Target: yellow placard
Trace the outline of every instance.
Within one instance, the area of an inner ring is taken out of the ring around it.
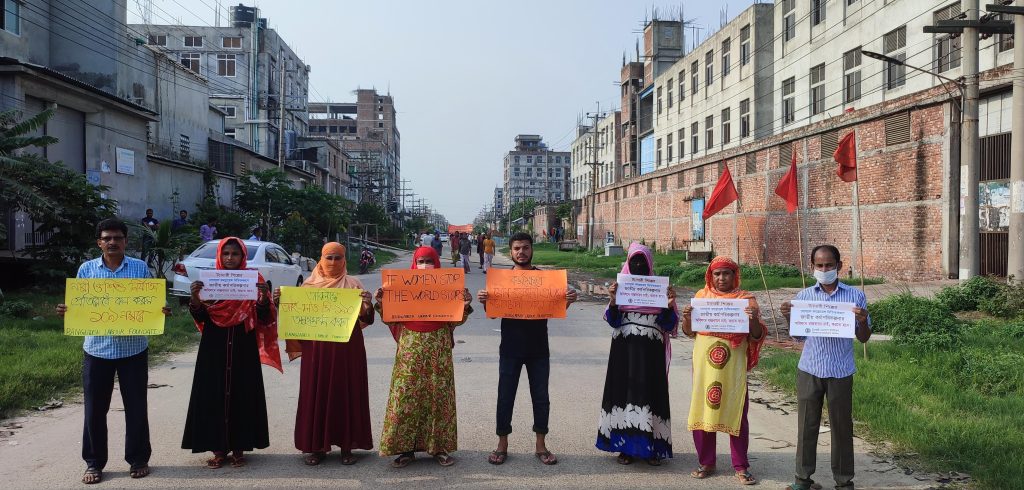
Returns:
[[[147,335],[160,335],[164,333],[165,316],[162,310],[166,303],[166,281],[162,279],[85,279],[67,278],[66,283],[65,302],[67,309],[64,318],[64,334],[70,336]]]
[[[339,342],[348,342],[352,333],[360,312],[362,300],[360,289],[329,288],[281,287],[281,296],[278,312],[278,332],[280,338],[287,339]]]

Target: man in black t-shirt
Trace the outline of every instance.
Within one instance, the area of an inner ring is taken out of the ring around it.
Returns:
[[[534,417],[533,430],[536,434],[536,457],[545,465],[557,464],[557,458],[546,448],[545,439],[548,429],[550,406],[548,383],[550,368],[547,328],[547,320],[528,320],[501,318],[501,341],[499,349],[499,376],[497,406],[497,434],[499,438],[497,449],[490,454],[489,462],[496,465],[504,463],[507,457],[508,437],[512,430],[511,422],[514,403],[522,367],[526,367],[530,388]],[[537,270],[532,264],[533,248],[533,238],[525,233],[516,233],[510,239],[510,255],[514,263],[513,270]],[[577,292],[567,288],[566,297],[566,307],[577,300]],[[489,292],[485,289],[478,292],[477,299],[486,306]]]

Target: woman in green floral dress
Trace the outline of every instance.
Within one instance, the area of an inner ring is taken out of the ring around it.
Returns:
[[[391,464],[397,468],[405,467],[415,459],[414,452],[427,452],[443,466],[451,466],[456,461],[449,455],[457,449],[456,406],[452,352],[454,328],[464,323],[471,311],[469,290],[464,290],[465,305],[462,320],[457,322],[413,322],[387,323],[398,344],[379,452],[383,456],[399,455]],[[420,247],[414,253],[412,269],[440,268],[440,257],[432,247]],[[383,289],[376,291],[376,309],[383,316]]]

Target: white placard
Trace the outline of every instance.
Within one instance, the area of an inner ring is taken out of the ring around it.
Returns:
[[[824,337],[855,338],[855,316],[852,310],[857,306],[853,303],[838,302],[799,301],[793,300],[790,318],[790,335],[796,337],[805,337],[809,336]]]
[[[116,156],[115,164],[116,172],[121,174],[134,175],[135,173],[135,154],[133,150],[116,147],[115,152],[115,158]]]
[[[258,278],[258,270],[227,270],[205,269],[199,271],[199,280],[203,282],[203,288],[200,292],[200,299],[205,300],[256,300],[258,296],[256,285]]]
[[[750,306],[750,301],[746,299],[725,299],[693,298],[690,303],[693,308],[691,315],[691,329],[695,332],[736,333],[749,333],[749,325],[750,319],[744,309]]]
[[[617,277],[616,306],[635,306],[665,308],[668,306],[667,290],[669,283],[669,278],[665,276],[646,276],[623,274],[619,273]]]

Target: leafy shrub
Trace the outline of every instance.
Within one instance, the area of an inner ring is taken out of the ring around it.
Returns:
[[[936,300],[921,298],[906,293],[889,297],[871,304],[869,308],[873,331],[891,334],[895,343],[921,347],[927,350],[941,350],[959,345],[963,335],[963,328],[947,306]]]
[[[1005,336],[1010,338],[1019,339],[1024,339],[1024,321],[1018,322],[1009,324],[1003,327],[1003,329],[1000,333]]]
[[[1024,283],[1011,280],[1011,284],[1000,284],[998,293],[992,297],[979,301],[978,309],[981,311],[991,315],[1003,318],[1024,318]]]
[[[763,271],[766,276],[789,277],[800,277],[800,271],[796,268],[791,266],[766,264],[762,266]],[[741,265],[741,273],[742,277],[760,277],[760,272],[756,266],[746,265]]]
[[[972,388],[984,394],[994,396],[1003,396],[1024,394],[1024,354],[976,349],[972,349],[962,354],[959,369],[956,376],[959,382],[966,388]]]
[[[936,299],[945,305],[952,311],[969,311],[978,310],[981,302],[997,297],[1006,286],[994,278],[983,276],[976,276],[959,285],[944,288],[936,294]]]
[[[0,303],[0,316],[4,316],[26,318],[31,314],[33,307],[30,303],[20,300],[11,300]]]

